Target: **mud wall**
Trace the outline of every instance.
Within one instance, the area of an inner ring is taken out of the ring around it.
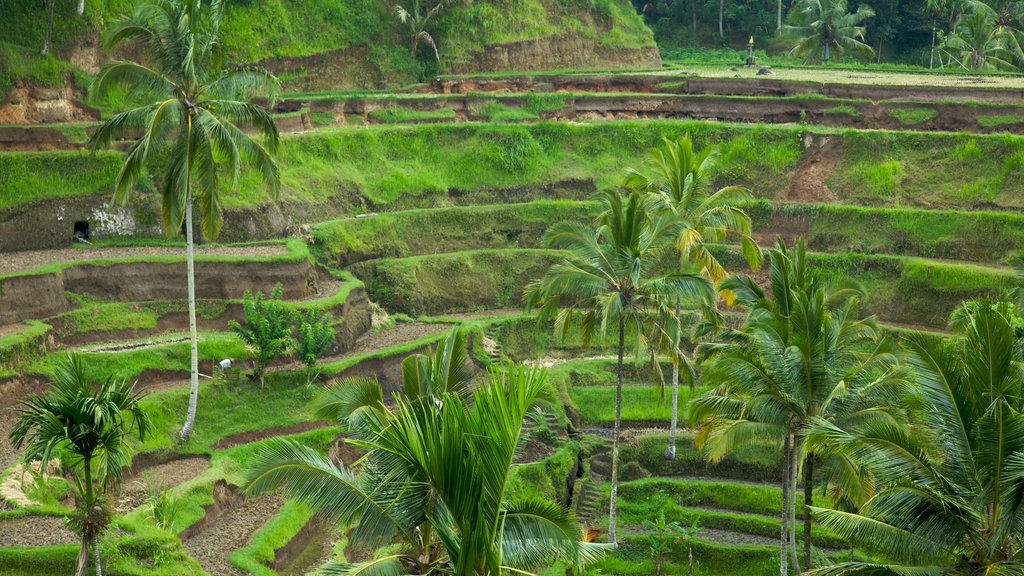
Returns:
[[[40,319],[56,315],[68,309],[68,302],[64,293],[65,288],[60,274],[44,273],[0,278],[0,325],[13,324],[28,319]]]
[[[52,88],[29,85],[15,86],[0,103],[0,124],[9,125],[59,123],[95,120],[99,119],[99,111],[83,104],[78,99],[81,93],[73,87]]]
[[[1024,123],[1014,119],[1024,117],[1024,105],[993,106],[966,102],[914,102],[833,100],[825,98],[781,98],[675,94],[611,96],[613,95],[568,96],[560,109],[541,113],[541,119],[585,120],[655,118],[682,118],[767,123],[794,123],[803,122],[833,127],[930,131],[967,131],[977,133],[996,133],[1007,132],[1024,134]],[[340,124],[348,113],[359,115],[371,122],[375,121],[372,112],[397,106],[422,111],[450,109],[455,112],[455,121],[488,120],[478,112],[494,98],[454,94],[449,97],[407,97],[397,102],[393,99],[357,99],[311,102],[311,110],[333,113]],[[907,125],[900,119],[901,112],[909,109],[931,111],[931,116]],[[509,107],[525,107],[528,102],[525,96],[502,97],[499,102]],[[1005,124],[982,123],[979,119],[996,115],[1008,118]]]
[[[88,222],[90,238],[106,238],[130,235],[159,235],[161,231],[159,216],[159,207],[155,199],[140,197],[129,206],[110,206],[110,195],[98,195],[41,201],[0,210],[0,253],[27,250],[63,248],[71,245],[75,222]]]
[[[163,262],[128,262],[105,265],[85,264],[71,266],[63,271],[63,288],[71,292],[90,295],[104,300],[117,301],[181,300],[187,298],[186,263],[182,261],[173,263]],[[278,282],[283,285],[285,299],[301,298],[311,293],[316,284],[316,272],[307,260],[294,261],[201,261],[195,263],[195,279],[196,297],[206,299],[237,299],[244,290],[270,292]]]
[[[566,69],[571,68],[585,69],[646,68],[657,68],[661,66],[661,59],[656,45],[639,48],[611,48],[600,45],[594,38],[564,35],[487,46],[483,51],[471,54],[467,61],[448,67],[444,72],[460,74],[480,71]]]
[[[187,298],[186,266],[183,262],[128,262],[105,265],[89,264],[74,265],[57,272],[0,278],[0,325],[53,316],[69,309],[65,291],[91,295],[103,300],[120,301],[180,300]],[[277,282],[283,285],[285,299],[299,299],[314,293],[317,280],[316,271],[308,261],[304,259],[297,261],[217,261],[196,263],[196,295],[202,299],[237,299],[245,290],[269,292]]]
[[[642,74],[595,75],[533,75],[441,77],[435,80],[430,89],[437,93],[462,94],[473,92],[596,92],[728,95],[733,96],[793,96],[812,93],[834,98],[851,99],[921,101],[968,101],[1017,104],[1024,94],[1021,89],[977,86],[906,86],[871,84],[836,84],[765,77],[747,78],[707,78]]]

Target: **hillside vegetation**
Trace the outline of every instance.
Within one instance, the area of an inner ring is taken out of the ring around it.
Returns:
[[[441,62],[436,62],[426,44],[415,57],[410,54],[407,29],[403,27],[390,3],[379,0],[264,0],[229,0],[221,34],[226,52],[235,64],[259,62],[278,73],[287,88],[360,87],[408,84],[440,71],[486,71],[500,69],[500,61],[484,56],[493,46],[536,41],[571,44],[578,48],[597,47],[623,51],[618,67],[657,64],[653,35],[626,0],[480,0],[476,2],[457,2],[439,14],[428,29],[437,44]],[[52,85],[71,79],[59,73],[73,65],[93,73],[105,55],[99,46],[100,30],[134,5],[126,0],[87,0],[84,16],[77,16],[74,2],[56,3],[51,52],[56,58],[38,56],[46,38],[46,3],[26,0],[0,0],[0,13],[4,14],[4,26],[0,28],[0,63],[13,59],[8,54],[17,53],[18,67],[0,66],[0,94],[6,94],[12,83],[23,80]],[[597,68],[616,67],[615,57],[604,58],[580,49],[578,65]],[[640,49],[648,49],[647,61],[637,56]],[[509,53],[520,49],[510,45]]]

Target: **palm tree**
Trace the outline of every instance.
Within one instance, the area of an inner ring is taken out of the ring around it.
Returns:
[[[609,517],[609,543],[616,544],[616,511],[623,361],[626,327],[636,336],[638,353],[645,341],[671,339],[673,318],[672,307],[675,298],[708,307],[713,299],[713,288],[706,279],[698,275],[675,272],[659,276],[653,270],[674,232],[674,219],[656,208],[652,198],[635,189],[626,198],[612,190],[604,195],[605,211],[598,219],[596,229],[580,223],[562,222],[552,227],[544,238],[548,247],[568,250],[566,260],[551,267],[543,278],[530,284],[525,292],[527,309],[539,307],[538,322],[554,321],[555,331],[564,338],[575,328],[579,328],[586,346],[596,334],[605,334],[610,327],[617,326],[617,375],[612,457],[611,495]]]
[[[724,267],[707,247],[707,243],[720,242],[731,236],[740,238],[743,254],[753,270],[760,268],[762,257],[760,249],[751,237],[751,221],[748,215],[736,205],[752,197],[748,189],[738,186],[730,186],[709,194],[708,184],[718,158],[718,149],[709,146],[699,152],[695,151],[690,133],[674,140],[664,139],[662,147],[650,150],[648,154],[654,175],[646,176],[634,170],[629,171],[625,184],[631,188],[644,190],[657,195],[666,211],[677,221],[678,230],[675,242],[679,260],[679,271],[686,265],[700,266],[701,275],[716,285],[727,277]],[[670,459],[675,457],[678,415],[679,364],[689,367],[689,363],[673,363],[670,434],[665,456]],[[675,304],[675,316],[679,322],[680,304],[678,298]],[[677,337],[673,344],[676,349],[681,347]],[[691,389],[695,380],[690,373]]]
[[[863,41],[867,30],[861,23],[874,16],[873,10],[865,4],[859,5],[856,12],[849,13],[847,0],[802,0],[791,12],[789,17],[791,24],[782,27],[782,33],[795,39],[796,43],[790,54],[801,57],[810,62],[822,58],[826,64],[830,62],[833,48],[840,57],[849,52],[866,57],[874,56],[874,50]]]
[[[934,64],[936,48],[936,43],[938,24],[938,19],[945,14],[947,14],[955,0],[925,0],[925,9],[927,13],[932,19],[931,34],[930,59],[929,68],[934,68]]]
[[[426,30],[433,18],[455,0],[437,0],[435,4],[428,8],[423,6],[420,0],[413,0],[408,10],[401,5],[396,5],[395,10],[400,22],[407,26],[410,39],[410,56],[415,58],[420,42],[424,42],[432,48],[436,60],[440,60],[437,46],[434,37]]]
[[[879,420],[893,425],[903,417],[896,403],[912,398],[890,341],[881,337],[874,318],[861,319],[855,316],[860,293],[856,289],[829,287],[807,269],[805,245],[801,239],[792,253],[782,241],[769,254],[771,286],[768,295],[749,277],[732,277],[721,285],[733,289],[749,314],[741,330],[726,335],[725,343],[704,346],[711,353],[705,364],[704,381],[718,387],[690,402],[690,420],[700,425],[696,442],[715,460],[741,446],[774,442],[783,443],[783,491],[780,571],[785,574],[787,547],[794,573],[800,572],[796,551],[795,516],[797,477],[802,466],[805,503],[812,501],[816,443],[807,439],[807,428],[815,421],[824,420],[841,427]],[[847,472],[844,488],[866,490],[863,476],[840,462],[831,464],[833,472]],[[811,549],[811,516],[805,508],[804,525],[804,569],[809,568]]]
[[[1024,572],[1024,509],[1021,497],[1024,492],[1024,371],[1020,319],[1008,302],[983,301],[968,306],[962,338],[936,342],[921,337],[909,340],[908,356],[927,407],[919,416],[922,426],[914,435],[880,423],[851,433],[817,421],[813,432],[856,460],[867,462],[881,472],[882,489],[855,514],[812,507],[814,517],[841,536],[880,554],[891,563],[848,562],[815,571],[819,575],[874,574],[1009,575]]]
[[[481,385],[464,393],[438,390],[425,396],[395,395],[395,409],[385,410],[380,386],[348,388],[354,408],[345,419],[353,436],[349,441],[367,452],[359,477],[302,444],[278,440],[257,454],[245,483],[246,491],[262,492],[283,487],[285,492],[344,525],[359,521],[350,540],[370,546],[398,543],[391,553],[363,563],[334,565],[324,569],[336,574],[421,574],[440,570],[462,576],[487,575],[531,570],[560,560],[579,566],[597,558],[604,548],[580,541],[580,528],[571,512],[559,505],[538,499],[506,500],[504,491],[528,410],[546,392],[545,372],[510,366],[506,373],[492,366]]]
[[[981,2],[972,4],[972,10],[963,18],[959,26],[944,39],[941,49],[962,67],[967,69],[1017,70],[1017,63],[1024,62],[1024,53],[1014,30],[1000,23],[996,11]]]
[[[40,460],[40,470],[45,470],[50,459],[59,454],[72,470],[76,495],[76,510],[68,522],[82,537],[76,575],[83,576],[86,572],[90,547],[93,552],[97,576],[102,574],[98,543],[98,537],[110,522],[110,509],[105,496],[107,491],[120,480],[121,469],[129,463],[127,438],[135,427],[140,440],[144,440],[152,425],[141,405],[141,397],[134,392],[134,382],[109,378],[101,383],[95,383],[88,378],[80,356],[70,355],[57,365],[51,378],[52,388],[44,395],[35,396],[20,405],[17,421],[8,435],[15,449],[25,445],[25,461]]]
[[[222,2],[203,4],[202,0],[159,0],[139,5],[132,15],[115,23],[106,41],[110,48],[129,42],[147,55],[147,64],[117,59],[105,64],[93,84],[100,98],[116,86],[126,85],[134,96],[150,103],[115,115],[98,127],[90,142],[94,148],[105,147],[127,130],[143,128],[143,136],[131,144],[115,183],[115,201],[127,202],[151,155],[168,153],[161,188],[164,233],[176,236],[185,223],[191,366],[189,406],[180,435],[186,441],[193,429],[198,395],[198,340],[196,328],[193,222],[193,202],[198,200],[205,239],[215,240],[222,222],[220,191],[222,174],[232,185],[245,162],[259,171],[275,199],[280,182],[276,164],[266,149],[241,130],[247,128],[263,133],[271,151],[278,145],[278,131],[268,111],[247,101],[248,97],[263,89],[272,101],[278,85],[276,78],[260,68],[225,70],[219,36]]]

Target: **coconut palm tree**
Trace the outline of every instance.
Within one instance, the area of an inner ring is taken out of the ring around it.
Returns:
[[[689,133],[674,140],[664,139],[662,146],[648,151],[648,161],[653,173],[647,176],[633,169],[628,172],[625,183],[628,188],[643,190],[656,195],[666,212],[674,218],[678,227],[675,243],[681,272],[684,266],[698,266],[702,276],[716,285],[728,275],[717,257],[707,247],[707,243],[720,242],[730,237],[739,238],[744,256],[753,269],[759,268],[762,260],[761,251],[751,236],[751,219],[737,204],[753,198],[748,189],[738,186],[731,186],[709,193],[708,185],[718,158],[718,149],[709,146],[697,152]],[[670,432],[665,457],[675,458],[678,415],[678,392],[680,365],[689,367],[689,363],[673,363]],[[677,299],[675,306],[677,321],[680,313],[680,303]],[[673,344],[678,350],[681,343],[677,339]],[[691,388],[695,380],[690,373]]]
[[[410,40],[410,55],[415,58],[420,43],[424,42],[432,48],[436,60],[440,60],[437,45],[433,37],[427,30],[430,23],[439,13],[452,4],[455,0],[436,0],[432,6],[425,6],[426,2],[419,0],[411,0],[411,4],[406,3],[407,8],[399,4],[395,6],[395,11],[399,21],[407,27]]]
[[[859,5],[856,12],[848,12],[848,0],[802,0],[790,13],[790,23],[782,28],[782,34],[795,39],[796,43],[790,54],[803,58],[809,62],[823,60],[826,64],[831,61],[833,49],[840,58],[848,52],[865,57],[872,57],[875,51],[863,41],[866,34],[866,28],[862,25],[864,21],[874,16],[874,11],[864,3]]]
[[[92,87],[101,98],[116,86],[127,86],[133,97],[147,104],[115,115],[95,130],[91,143],[94,148],[106,147],[128,130],[141,129],[143,135],[128,148],[123,165],[115,181],[115,202],[127,202],[148,162],[158,156],[165,167],[160,185],[164,232],[176,236],[185,224],[191,364],[189,407],[179,436],[187,440],[193,427],[198,396],[198,344],[195,313],[193,202],[198,202],[204,236],[211,241],[216,238],[222,224],[221,199],[222,178],[232,185],[245,163],[260,172],[272,196],[276,197],[280,179],[277,167],[268,150],[276,148],[279,134],[268,110],[248,102],[248,98],[261,90],[273,101],[279,82],[265,70],[254,68],[225,70],[219,32],[222,4],[219,0],[159,0],[139,5],[132,14],[113,25],[106,42],[110,48],[129,42],[147,57],[144,63],[116,59],[103,66]],[[266,136],[267,148],[253,140],[242,128],[255,130]]]
[[[547,322],[554,318],[554,330],[564,338],[578,327],[586,345],[597,335],[617,326],[617,374],[612,456],[611,494],[609,516],[609,543],[616,544],[616,510],[622,377],[625,336],[627,328],[636,336],[638,353],[645,341],[671,339],[678,329],[671,326],[676,319],[672,307],[676,298],[688,303],[708,307],[713,299],[713,287],[700,275],[677,272],[658,274],[654,268],[673,236],[674,219],[656,207],[652,197],[634,189],[626,198],[612,190],[604,195],[605,210],[593,228],[580,223],[564,222],[555,225],[545,235],[545,244],[549,247],[567,250],[566,260],[552,266],[542,278],[530,284],[526,290],[526,308],[539,308],[538,322]]]
[[[734,290],[749,316],[740,330],[725,335],[725,342],[704,346],[709,352],[703,375],[704,381],[718,387],[690,402],[690,421],[700,426],[696,441],[712,459],[719,459],[740,446],[776,442],[784,444],[782,521],[780,571],[786,573],[787,547],[794,573],[800,572],[796,551],[795,513],[798,470],[802,467],[805,503],[812,500],[816,443],[807,439],[807,430],[813,421],[828,421],[840,427],[879,420],[892,425],[905,418],[898,404],[914,397],[899,367],[893,344],[881,336],[874,318],[860,319],[856,314],[860,293],[854,288],[829,286],[807,269],[806,250],[802,239],[791,253],[780,239],[777,248],[769,251],[771,287],[767,295],[749,276],[732,277],[721,285]],[[870,489],[861,483],[871,480],[838,463],[832,463],[832,474],[847,472],[842,481],[850,492]],[[809,568],[811,549],[811,516],[804,510],[804,569]]]
[[[1015,30],[999,22],[997,11],[984,4],[979,2],[971,4],[971,10],[961,20],[957,28],[944,39],[941,48],[951,59],[965,69],[1016,70],[1024,60],[1024,54]]]
[[[34,396],[20,405],[17,421],[8,435],[15,449],[25,446],[24,459],[29,462],[39,460],[41,470],[45,470],[49,461],[58,455],[73,472],[77,508],[67,523],[81,535],[81,545],[77,561],[77,576],[85,576],[90,547],[93,553],[97,576],[102,575],[98,539],[109,523],[111,515],[105,493],[120,480],[122,468],[130,463],[127,441],[134,428],[140,440],[144,440],[151,427],[150,420],[142,408],[140,396],[134,392],[134,382],[109,378],[99,384],[89,379],[80,356],[70,355],[57,365],[51,377],[51,388],[46,394]]]
[[[1000,575],[1019,574],[1024,570],[1024,506],[1024,369],[1020,323],[1015,307],[1007,302],[985,301],[969,307],[962,338],[938,342],[922,338],[910,339],[907,355],[928,408],[919,414],[923,426],[914,434],[878,423],[853,432],[840,430],[824,422],[816,422],[811,432],[857,460],[868,462],[881,473],[882,489],[855,514],[812,507],[814,517],[841,536],[889,559],[889,563],[849,562],[814,571],[819,575],[872,574]]]
[[[464,576],[478,576],[532,570],[561,560],[579,566],[597,558],[603,547],[579,541],[582,532],[572,513],[560,505],[536,499],[507,500],[504,491],[528,410],[545,393],[546,381],[543,370],[511,366],[504,372],[492,366],[479,386],[464,394],[438,391],[424,396],[395,395],[395,408],[384,409],[381,387],[363,387],[361,393],[375,391],[371,401],[364,395],[346,419],[353,437],[348,441],[366,451],[360,476],[328,460],[323,455],[299,443],[276,441],[257,454],[245,483],[246,491],[262,492],[283,487],[285,492],[344,525],[359,521],[350,540],[370,546],[397,543],[392,552],[363,563],[334,565],[324,569],[336,574],[423,574],[438,570]]]

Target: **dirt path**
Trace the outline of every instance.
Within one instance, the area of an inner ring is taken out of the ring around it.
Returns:
[[[0,261],[0,274],[5,274],[35,269],[50,263],[100,259],[157,256],[184,256],[184,246],[112,246],[106,247],[72,248],[65,249],[25,251],[5,253]],[[287,253],[287,248],[282,244],[269,244],[249,246],[196,246],[196,256],[268,257]]]
[[[283,504],[283,498],[275,494],[270,494],[246,500],[218,517],[202,531],[187,539],[184,544],[190,555],[197,559],[204,570],[211,575],[222,576],[245,576],[246,573],[233,566],[228,559],[232,552],[247,545],[255,533],[269,521]]]
[[[843,155],[842,138],[825,137],[825,141],[821,143],[812,143],[797,167],[788,189],[780,199],[785,201],[805,203],[826,203],[836,201],[837,197],[826,185],[825,180],[837,166]]]
[[[65,525],[62,517],[52,516],[29,516],[7,521],[0,521],[0,547],[7,546],[46,546],[58,544],[74,543],[78,541],[74,533],[69,530]]]

